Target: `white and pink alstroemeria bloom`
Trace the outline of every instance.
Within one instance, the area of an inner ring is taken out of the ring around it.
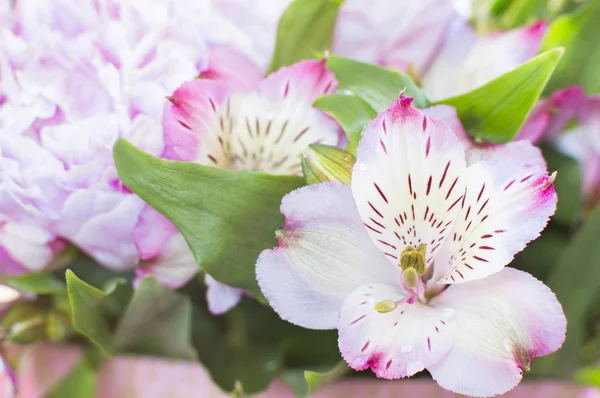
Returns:
[[[312,143],[338,145],[342,139],[340,126],[322,111],[312,107],[312,102],[322,95],[334,92],[337,84],[332,73],[325,68],[325,61],[307,60],[280,69],[256,84],[253,89],[244,90],[218,80],[197,79],[184,84],[171,96],[164,115],[165,137],[165,151],[162,156],[170,159],[192,161],[211,166],[236,170],[264,171],[273,174],[301,174],[301,153]]]
[[[335,183],[322,183],[301,188],[284,197],[280,208],[286,217],[285,226],[277,232],[279,247],[262,252],[257,262],[257,280],[268,301],[282,318],[303,327],[318,329],[339,329],[339,349],[344,359],[356,370],[371,369],[381,378],[394,379],[411,376],[426,368],[441,386],[458,393],[475,396],[491,396],[509,391],[519,383],[524,369],[529,369],[533,357],[546,355],[557,350],[565,339],[566,321],[561,306],[550,289],[527,273],[505,267],[528,242],[538,237],[556,208],[556,194],[545,167],[533,162],[496,158],[467,164],[465,148],[446,123],[430,117],[410,106],[412,100],[401,96],[388,111],[381,113],[367,127],[358,148],[351,186]]]

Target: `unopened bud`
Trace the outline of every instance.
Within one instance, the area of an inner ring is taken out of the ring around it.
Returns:
[[[318,144],[311,144],[308,149],[304,152],[304,157],[302,160],[302,168],[307,184],[312,184],[330,181],[335,181],[349,185],[351,182],[352,169],[356,160],[351,154],[343,150],[333,146]]]

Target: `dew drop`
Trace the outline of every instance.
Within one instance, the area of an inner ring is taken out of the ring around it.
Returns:
[[[451,308],[447,308],[443,310],[443,314],[446,319],[446,320],[451,319],[455,314],[456,312],[457,311]]]
[[[418,372],[422,371],[424,369],[424,365],[422,362],[418,361],[410,361],[407,365],[406,370],[407,376],[411,376]]]
[[[367,170],[367,165],[364,163],[359,163],[358,168],[359,166],[359,170],[363,171]]]
[[[401,352],[404,353],[409,353],[413,351],[413,347],[410,345],[406,344],[401,347]]]

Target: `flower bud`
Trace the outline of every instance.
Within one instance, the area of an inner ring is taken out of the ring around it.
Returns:
[[[356,159],[349,153],[343,150],[333,146],[318,144],[311,144],[307,150],[303,152],[302,167],[307,184],[312,184],[330,181],[335,181],[350,185],[352,170]]]

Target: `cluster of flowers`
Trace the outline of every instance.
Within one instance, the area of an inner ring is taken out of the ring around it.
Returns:
[[[289,1],[179,0],[126,1],[110,0],[19,0],[14,7],[5,7],[0,14],[0,275],[16,275],[59,267],[66,249],[72,244],[111,270],[135,269],[139,277],[150,274],[172,289],[182,286],[200,271],[185,241],[172,224],[120,183],[112,156],[112,147],[120,136],[156,157],[237,170],[254,170],[277,174],[301,174],[301,153],[312,143],[343,146],[343,133],[335,121],[311,105],[316,98],[336,90],[335,78],[322,61],[306,60],[264,76],[274,45],[277,21]],[[600,199],[600,98],[586,97],[580,88],[572,87],[539,102],[513,143],[502,145],[481,145],[470,141],[452,107],[437,106],[421,111],[411,106],[411,99],[402,96],[369,124],[360,143],[351,186],[334,183],[315,184],[286,195],[282,204],[286,226],[277,232],[279,247],[262,253],[257,264],[257,279],[270,304],[282,318],[307,328],[339,330],[342,356],[355,369],[371,368],[380,378],[404,378],[427,368],[440,385],[455,392],[481,396],[502,393],[516,386],[533,357],[554,352],[563,342],[566,324],[561,308],[550,290],[530,275],[504,266],[540,233],[555,210],[557,198],[536,141],[549,141],[583,163],[583,198],[589,208]],[[342,6],[335,29],[332,52],[409,73],[432,101],[468,92],[514,68],[537,54],[546,26],[541,22],[507,32],[478,35],[448,0],[409,1],[391,10],[387,0],[347,0]],[[244,291],[222,284],[206,275],[209,307],[214,314],[224,313],[237,304]],[[456,368],[468,369],[470,375],[457,375]]]

